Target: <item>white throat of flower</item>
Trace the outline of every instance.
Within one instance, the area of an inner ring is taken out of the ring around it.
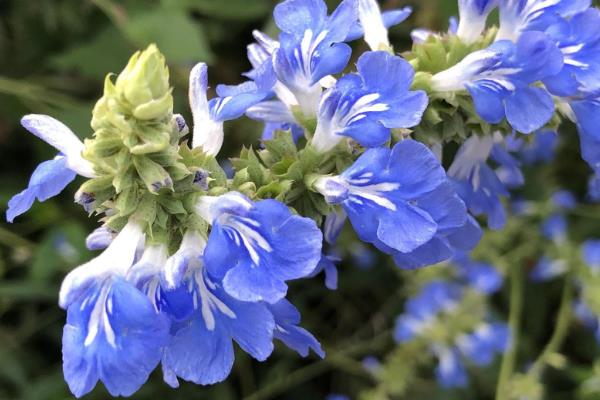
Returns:
[[[494,136],[488,135],[481,137],[473,135],[464,143],[448,171],[448,175],[453,178],[459,180],[465,180],[469,178],[474,170],[475,169],[479,168],[480,164],[487,161],[494,144]],[[474,174],[474,179],[472,183],[475,189],[478,189],[480,184],[478,174]]]

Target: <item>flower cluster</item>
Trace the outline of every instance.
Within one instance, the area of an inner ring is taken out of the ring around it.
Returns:
[[[73,394],[83,397],[101,381],[112,395],[132,396],[160,363],[166,384],[177,388],[180,379],[205,386],[226,380],[234,364],[234,343],[255,359],[263,362],[273,353],[275,338],[302,355],[326,356],[315,336],[300,326],[300,313],[288,299],[288,282],[324,273],[327,288],[337,288],[336,253],[324,251],[324,244],[334,246],[348,219],[362,246],[371,246],[391,258],[402,271],[450,261],[454,267],[446,280],[433,280],[408,302],[395,327],[397,343],[425,340],[427,352],[438,359],[437,378],[444,388],[467,385],[466,364],[485,366],[510,346],[509,327],[491,316],[484,300],[502,287],[503,276],[494,265],[474,260],[471,254],[483,235],[477,217],[487,216],[487,227],[497,230],[508,224],[503,201],[525,183],[524,167],[553,159],[559,124],[569,118],[579,126],[582,156],[596,173],[590,182],[590,197],[597,196],[600,179],[600,33],[600,13],[587,1],[497,0],[459,0],[460,20],[446,33],[414,32],[414,48],[403,57],[395,54],[387,30],[409,17],[409,7],[382,13],[375,0],[343,0],[331,14],[323,0],[285,0],[274,8],[274,20],[281,33],[275,39],[257,30],[246,54],[252,67],[241,84],[216,86],[216,97],[209,99],[208,66],[200,62],[189,71],[189,100],[194,126],[175,113],[166,62],[154,44],[134,56],[116,79],[109,75],[92,117],[93,136],[81,141],[67,126],[47,115],[26,115],[22,120],[23,127],[58,150],[58,155],[36,168],[26,189],[11,199],[6,218],[11,222],[38,201],[57,195],[79,175],[86,178],[74,197],[87,213],[98,217],[102,225],[87,237],[87,247],[103,253],[67,274],[60,291],[59,304],[68,313],[63,335],[64,376]],[[227,175],[217,158],[225,139],[224,123],[244,116],[265,122],[261,145],[242,150]],[[567,192],[556,193],[553,212],[543,224],[543,234],[559,248],[567,232],[564,213],[576,203]],[[549,278],[567,270],[545,257],[531,274],[535,279]],[[357,57],[354,72],[350,42],[363,37],[370,49]],[[499,7],[501,27],[486,29],[488,15]],[[597,244],[589,244],[585,252],[588,265],[597,265]]]

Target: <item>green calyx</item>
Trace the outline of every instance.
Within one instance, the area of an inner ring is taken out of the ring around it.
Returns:
[[[175,247],[187,229],[194,229],[206,232],[206,226],[193,212],[197,197],[208,188],[198,184],[198,175],[215,168],[216,161],[199,150],[191,150],[186,143],[180,143],[182,135],[173,119],[173,100],[169,83],[169,72],[164,57],[155,45],[151,45],[146,50],[136,53],[116,79],[110,75],[105,79],[104,94],[95,106],[91,125],[94,131],[93,138],[85,140],[84,157],[93,164],[97,177],[84,183],[78,193],[85,201],[89,211],[104,215],[103,221],[112,229],[119,231],[132,216],[146,223],[149,239]]]

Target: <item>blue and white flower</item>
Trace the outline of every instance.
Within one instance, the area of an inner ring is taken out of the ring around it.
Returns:
[[[572,96],[581,93],[587,94],[600,92],[600,33],[597,28],[600,23],[600,10],[591,8],[568,19],[561,20],[549,27],[546,32],[557,44],[564,57],[564,67],[558,75],[544,80],[545,87],[553,94],[559,96]]]
[[[394,335],[394,339],[400,343],[409,341],[418,336],[434,324],[438,315],[442,313],[450,312],[457,307],[463,295],[463,291],[459,285],[443,281],[432,281],[422,288],[420,292],[406,303],[405,312],[397,318]]]
[[[486,263],[472,260],[468,254],[460,251],[452,260],[457,270],[459,278],[467,283],[472,288],[484,294],[492,294],[496,292],[502,287],[503,281],[503,276],[493,265]]]
[[[471,53],[456,65],[433,76],[431,83],[433,90],[441,92],[467,90],[473,99],[476,111],[482,119],[491,124],[501,123],[505,117],[514,129],[523,133],[530,133],[540,128],[550,120],[554,112],[554,103],[549,93],[542,88],[530,86],[538,81],[551,77],[559,73],[563,66],[563,55],[552,40],[542,32],[527,32],[522,35],[516,43],[505,40],[496,42],[486,49]]]
[[[565,260],[559,259],[552,259],[547,256],[542,256],[531,271],[529,275],[530,279],[535,282],[543,282],[548,281],[560,276],[564,275],[568,270],[568,266]]]
[[[425,145],[412,140],[403,140],[392,149],[382,148],[369,149],[347,170],[340,176],[325,176],[317,179],[314,186],[330,204],[341,204],[360,239],[373,244],[382,251],[394,256],[396,263],[403,268],[414,268],[439,262],[449,258],[454,254],[452,235],[457,233],[468,223],[465,206],[451,187],[444,171],[437,159]]]
[[[500,28],[495,40],[508,40],[517,41],[524,32],[531,31],[544,31],[550,26],[561,21],[563,17],[568,17],[585,10],[591,6],[591,0],[502,0],[500,3]]]
[[[506,214],[500,198],[509,196],[507,186],[512,187],[522,183],[523,178],[517,162],[504,150],[498,147],[502,144],[494,142],[500,138],[488,135],[483,137],[473,136],[466,140],[461,147],[448,171],[448,175],[453,181],[458,194],[465,202],[470,211],[475,215],[485,214],[488,218],[488,226],[493,229],[499,229],[504,226],[506,219]],[[487,161],[490,157],[501,166],[496,171],[488,165]]]
[[[415,74],[411,65],[401,58],[382,51],[365,53],[359,59],[357,65],[358,73],[344,75],[334,87],[326,91],[321,99],[315,134],[311,142],[314,148],[321,152],[331,151],[344,137],[349,137],[366,147],[377,147],[389,140],[392,128],[410,128],[419,123],[428,103],[427,95],[422,91],[409,91]]]
[[[437,346],[432,346],[432,351],[438,359],[438,364],[435,369],[436,381],[444,388],[454,388],[467,386],[468,380],[467,371],[457,349],[439,345]]]
[[[178,386],[177,377],[197,384],[208,385],[222,381],[230,374],[234,360],[233,340],[247,353],[259,361],[265,361],[273,351],[273,334],[275,327],[275,319],[264,302],[244,302],[235,299],[225,292],[220,281],[210,276],[201,258],[190,258],[186,264],[187,269],[180,285],[172,290],[162,288],[159,293],[159,307],[173,319],[171,330],[171,339],[164,351],[162,362],[165,381],[174,388]]]
[[[265,200],[253,202],[238,192],[230,192],[218,197],[205,196],[200,198],[197,208],[197,213],[212,225],[205,254],[205,260],[208,272],[217,279],[222,280],[225,291],[234,298],[245,301],[263,301],[275,303],[283,298],[288,290],[285,281],[306,277],[313,272],[321,258],[322,234],[313,220],[292,214],[288,207],[275,200]]]
[[[588,240],[583,244],[582,251],[582,257],[586,265],[591,269],[596,272],[600,272],[600,240]]]
[[[327,6],[323,0],[286,0],[275,7],[274,14],[275,22],[282,32],[279,38],[279,46],[273,53],[273,68],[278,80],[292,93],[296,104],[305,118],[312,118],[316,116],[319,100],[322,90],[319,81],[325,77],[341,72],[348,63],[351,53],[351,48],[344,42],[357,18],[357,9],[355,0],[343,0],[331,16],[327,15]]]
[[[64,124],[50,116],[31,114],[22,118],[21,123],[27,130],[57,149],[60,153],[53,159],[41,163],[35,170],[30,179],[28,188],[10,199],[6,216],[8,222],[13,222],[14,218],[24,213],[30,209],[36,199],[41,202],[57,195],[79,175],[89,178],[96,177],[91,163],[83,158],[82,153],[84,146],[80,139]]]
[[[504,353],[508,348],[510,341],[510,331],[508,326],[503,323],[486,323],[482,324],[469,334],[463,334],[456,339],[456,343],[458,348],[464,357],[477,366],[486,366],[490,364],[496,355]]]
[[[223,122],[241,117],[247,109],[263,100],[269,95],[272,84],[267,75],[263,75],[254,82],[246,82],[238,86],[232,86],[218,85],[217,90],[218,97],[209,101],[207,97],[208,84],[207,65],[199,62],[192,70],[190,74],[189,99],[194,122],[192,146],[202,148],[205,153],[213,156],[217,154],[222,146],[224,137]]]
[[[456,35],[467,44],[471,44],[477,41],[481,36],[485,29],[487,20],[490,13],[497,7],[499,0],[459,0],[458,2],[460,19]]]
[[[125,279],[134,261],[137,250],[144,237],[141,225],[135,222],[129,222],[101,255],[72,271],[65,279],[61,288],[59,299],[60,307],[67,309],[67,321],[63,333],[63,367],[65,378],[73,394],[80,397],[91,391],[100,379],[113,396],[129,396],[139,389],[160,361],[163,347],[169,342],[169,321],[165,316],[158,313],[147,296]]]

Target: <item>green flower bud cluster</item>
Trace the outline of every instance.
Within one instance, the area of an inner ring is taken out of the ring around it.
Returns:
[[[151,45],[144,51],[136,53],[116,79],[111,75],[107,76],[104,87],[104,95],[95,106],[91,125],[94,131],[93,139],[86,139],[83,156],[93,164],[97,177],[83,184],[78,193],[79,200],[90,213],[104,214],[104,222],[111,228],[118,231],[126,224],[130,216],[134,215],[147,223],[149,237],[176,246],[183,231],[192,226],[202,224],[192,213],[194,202],[203,187],[197,184],[198,176],[203,175],[205,158],[201,151],[190,149],[186,143],[180,144],[183,135],[174,119],[172,90],[169,85],[169,72],[164,58],[155,45]]]

